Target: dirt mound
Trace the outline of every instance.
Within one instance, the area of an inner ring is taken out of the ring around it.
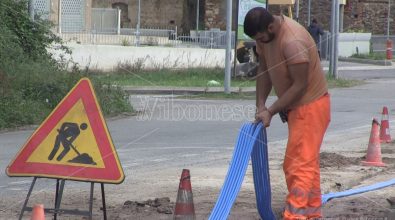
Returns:
[[[174,203],[169,201],[171,200],[167,197],[162,197],[164,198],[157,198],[153,200],[150,199],[145,201],[140,202],[138,201],[132,201],[128,200],[124,202],[123,209],[129,209],[129,211],[134,212],[140,213],[141,212],[156,212],[164,214],[171,214],[173,213]]]
[[[73,163],[89,164],[96,165],[96,164],[93,160],[91,156],[88,154],[85,153],[81,154],[71,160],[67,161]]]
[[[346,157],[335,153],[322,152],[320,155],[320,166],[321,168],[330,167],[341,167],[360,164],[361,158],[350,157]]]

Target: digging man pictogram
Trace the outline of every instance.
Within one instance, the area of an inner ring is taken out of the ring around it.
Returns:
[[[55,143],[53,149],[48,157],[48,160],[53,160],[53,159],[58,151],[61,143],[63,147],[64,148],[62,152],[60,153],[56,159],[57,161],[61,161],[72,148],[78,155],[78,156],[67,162],[88,164],[92,164],[96,165],[96,164],[93,160],[88,154],[84,153],[85,154],[80,154],[80,153],[72,143],[74,142],[76,138],[80,135],[81,131],[86,130],[88,126],[87,125],[86,123],[82,123],[79,127],[77,123],[66,122],[62,124],[60,129],[57,129],[58,133],[56,137]]]

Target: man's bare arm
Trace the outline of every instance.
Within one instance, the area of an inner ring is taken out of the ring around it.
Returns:
[[[256,82],[256,101],[257,113],[266,109],[265,104],[268,96],[272,88],[272,84],[267,69],[266,63],[264,63],[260,58]]]
[[[291,78],[293,82],[290,88],[268,109],[271,114],[275,114],[282,110],[286,109],[291,106],[299,100],[305,93],[307,88],[308,82],[308,73],[309,63],[301,63],[289,65],[288,68]]]

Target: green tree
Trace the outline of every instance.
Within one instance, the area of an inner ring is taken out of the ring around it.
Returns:
[[[27,0],[0,0],[0,37],[0,128],[13,127],[29,124],[40,123],[67,93],[78,80],[82,77],[89,77],[88,73],[82,71],[77,68],[73,68],[71,72],[66,70],[64,66],[57,63],[47,49],[55,46],[66,53],[70,53],[70,50],[62,44],[61,39],[51,32],[51,23],[38,18],[34,22],[30,20],[27,9]],[[94,81],[95,86],[99,101],[101,106],[104,106],[103,111],[105,115],[111,115],[118,114],[125,111],[131,111],[131,107],[127,101],[126,96],[122,90],[111,87],[104,88],[106,85],[99,81]]]

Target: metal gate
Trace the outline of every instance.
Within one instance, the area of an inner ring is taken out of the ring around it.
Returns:
[[[117,33],[118,17],[118,9],[106,8],[92,8],[92,24],[91,29],[96,33],[109,34],[113,34]]]
[[[47,20],[49,19],[50,11],[50,0],[34,0],[34,14],[37,15],[42,19]]]
[[[85,30],[85,0],[61,0],[61,22],[62,32],[81,32]]]

